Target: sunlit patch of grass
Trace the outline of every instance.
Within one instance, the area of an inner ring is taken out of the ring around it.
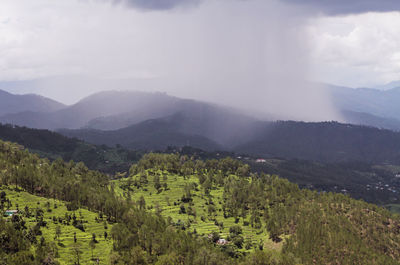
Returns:
[[[41,227],[42,235],[47,242],[55,242],[58,247],[58,252],[59,256],[57,260],[62,264],[74,264],[76,258],[73,247],[75,245],[74,238],[76,236],[76,243],[81,251],[80,264],[98,264],[95,259],[99,258],[99,264],[110,264],[110,255],[112,248],[111,231],[112,225],[105,222],[105,217],[101,221],[98,214],[82,208],[75,211],[68,211],[65,202],[53,199],[49,199],[32,195],[24,191],[19,192],[2,187],[0,191],[5,191],[7,196],[11,201],[12,205],[9,209],[18,209],[23,211],[27,205],[32,215],[30,218],[24,217],[25,222],[28,229],[36,224],[35,213],[36,209],[41,208],[44,214],[44,219],[47,223],[46,227]],[[69,225],[58,221],[59,217],[65,218],[65,214],[75,215],[77,219],[84,222],[84,232],[72,225],[72,219]],[[93,250],[93,256],[94,260],[92,260],[92,250],[89,243],[92,239],[94,233],[97,241]],[[61,227],[61,233],[58,239],[55,238],[57,225]],[[108,235],[108,239],[104,239],[105,231]],[[37,236],[38,242],[41,236]],[[56,221],[52,220],[55,216]]]

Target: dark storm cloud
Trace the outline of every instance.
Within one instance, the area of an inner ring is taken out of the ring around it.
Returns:
[[[189,6],[196,5],[202,0],[114,0],[115,3],[121,3],[131,7],[136,8],[147,10],[167,10],[183,6]]]
[[[281,0],[284,2],[293,4],[302,5],[310,8],[310,10],[322,12],[329,15],[341,15],[362,13],[369,12],[381,12],[400,11],[400,0]]]

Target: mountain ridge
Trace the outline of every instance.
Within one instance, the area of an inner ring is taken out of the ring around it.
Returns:
[[[0,116],[8,114],[15,113],[30,111],[39,112],[49,112],[56,111],[62,109],[66,107],[65,105],[52,99],[42,96],[34,94],[30,94],[18,95],[10,93],[4,90],[0,90]]]
[[[279,157],[290,159],[302,159],[325,162],[332,162],[357,161],[383,163],[387,162],[396,164],[400,163],[400,133],[385,129],[381,129],[369,126],[345,124],[336,122],[301,122],[289,121],[267,122],[254,121],[251,125],[251,129],[247,135],[243,134],[239,137],[241,141],[229,141],[224,144],[211,138],[205,138],[216,143],[216,147],[202,146],[200,142],[193,146],[201,149],[210,150],[217,149],[255,155],[268,158]],[[119,144],[127,148],[138,148],[139,146],[131,143],[139,139],[143,142],[151,143],[162,140],[163,145],[158,145],[159,149],[169,145],[183,146],[187,143],[183,139],[179,144],[169,139],[167,133],[179,133],[183,134],[182,138],[201,134],[188,131],[183,128],[192,126],[190,122],[181,113],[176,115],[147,121],[122,129],[113,131],[87,130],[89,129],[59,131],[60,133],[70,137],[75,137],[96,144],[104,144],[112,146]],[[140,149],[151,150],[145,146],[140,146]]]
[[[395,119],[400,119],[400,103],[400,89],[399,87],[386,90],[381,90],[370,88],[360,88],[354,89],[346,87],[327,85],[327,90],[331,97],[334,105],[337,109],[358,112],[367,113],[384,118]]]

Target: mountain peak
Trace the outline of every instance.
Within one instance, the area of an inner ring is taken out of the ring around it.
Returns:
[[[10,114],[14,114],[28,111],[35,112],[51,112],[62,109],[65,105],[54,100],[41,96],[34,94],[27,94],[19,95],[13,94],[4,90],[0,90],[0,115]]]

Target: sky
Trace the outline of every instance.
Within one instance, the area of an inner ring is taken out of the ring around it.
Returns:
[[[316,120],[337,115],[321,85],[309,81],[355,87],[375,87],[400,79],[400,5],[398,0],[268,0],[34,0],[0,0],[0,88],[16,93],[38,93],[69,104],[99,90],[128,89],[147,91],[164,91],[172,95],[216,102],[248,108],[265,113],[276,112],[287,118],[297,115],[297,119]]]

